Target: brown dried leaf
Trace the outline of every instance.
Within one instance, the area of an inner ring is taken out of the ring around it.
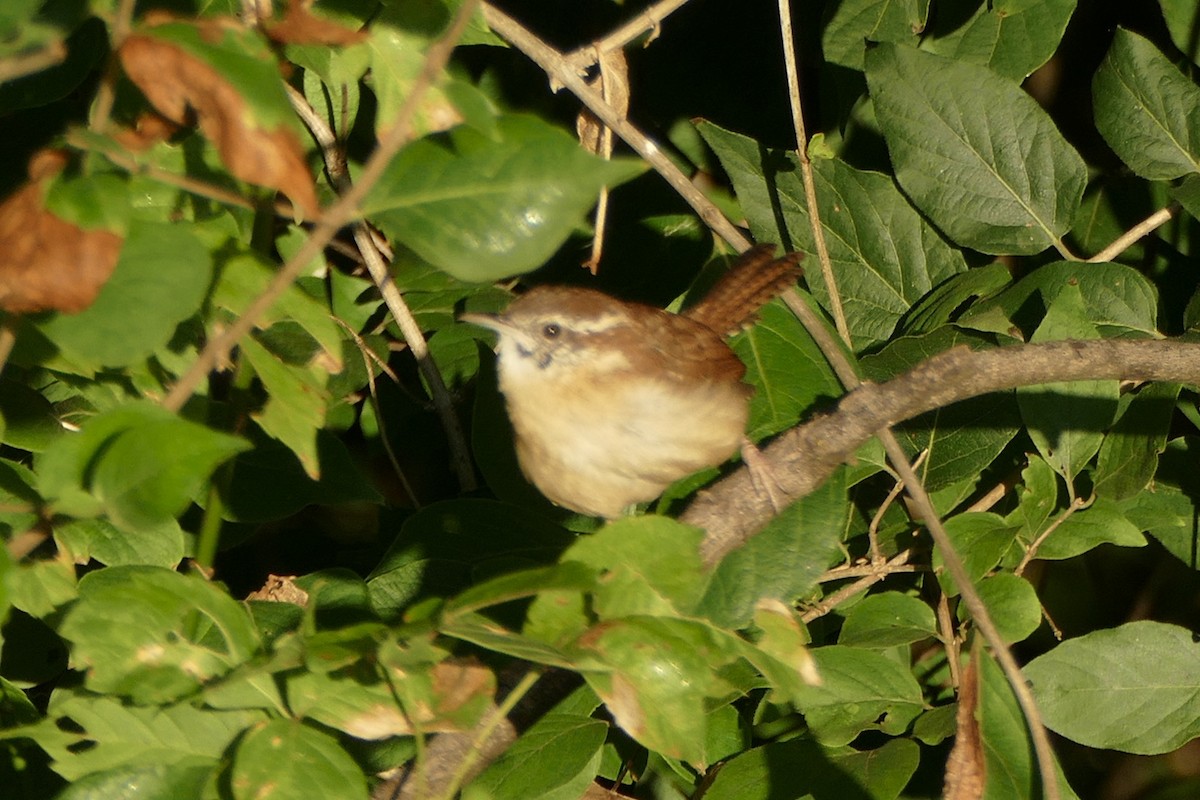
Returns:
[[[309,10],[311,3],[300,0],[290,0],[283,17],[278,20],[269,19],[263,21],[263,29],[267,36],[274,41],[285,44],[348,45],[363,41],[367,38],[367,32],[353,30],[314,15]]]
[[[977,649],[964,671],[959,691],[958,705],[956,717],[957,729],[955,741],[947,762],[943,796],[944,800],[979,800],[983,795],[986,779],[986,766],[979,724],[976,714],[979,698],[979,682],[977,659],[981,655]]]
[[[306,163],[299,138],[288,128],[265,130],[254,126],[245,101],[234,87],[212,67],[173,44],[140,34],[128,36],[118,52],[123,69],[161,114],[173,122],[184,124],[192,111],[201,130],[213,142],[230,173],[241,180],[279,190],[286,195],[310,217],[318,216],[319,208],[312,176]],[[207,22],[210,27],[219,26],[218,22]]]
[[[108,230],[85,230],[49,212],[44,205],[46,183],[64,167],[67,158],[59,151],[42,151],[32,156],[28,169],[31,179],[0,204],[0,273],[0,309],[19,314],[53,310],[68,313],[77,313],[91,305],[103,284],[112,275],[123,241],[122,237]]]

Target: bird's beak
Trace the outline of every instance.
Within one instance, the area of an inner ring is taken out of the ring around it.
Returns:
[[[525,350],[529,349],[531,345],[528,335],[520,328],[512,324],[502,315],[474,313],[469,312],[458,315],[459,321],[478,325],[493,331],[501,338],[509,337],[510,341],[514,341]]]

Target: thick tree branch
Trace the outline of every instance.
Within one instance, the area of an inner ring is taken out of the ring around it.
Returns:
[[[1090,340],[1021,345],[977,352],[959,347],[933,357],[903,375],[883,384],[864,384],[841,399],[835,411],[812,419],[784,434],[763,449],[781,492],[792,501],[813,492],[839,465],[851,459],[858,447],[882,429],[952,403],[984,394],[1050,382],[1106,379],[1167,381],[1200,384],[1200,343],[1165,340]],[[715,564],[761,529],[775,513],[768,502],[756,495],[746,470],[738,470],[697,496],[680,520],[708,531],[701,549],[706,563]]]

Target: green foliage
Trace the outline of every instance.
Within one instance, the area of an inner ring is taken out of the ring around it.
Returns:
[[[489,345],[459,314],[499,312],[523,286],[564,281],[675,309],[703,294],[730,259],[701,216],[624,146],[608,159],[579,146],[574,101],[474,10],[446,65],[433,60],[462,5],[458,0],[359,0],[275,5],[276,16],[248,25],[236,1],[151,4],[10,0],[0,3],[0,105],[6,154],[0,186],[0,781],[5,797],[68,800],[365,798],[399,767],[437,784],[427,796],[572,800],[603,784],[637,797],[889,800],[940,796],[948,765],[975,760],[987,799],[1045,797],[1026,718],[964,599],[973,587],[1023,667],[1048,727],[1065,740],[1053,778],[1067,800],[1121,782],[1119,753],[1166,755],[1197,738],[1197,387],[1117,374],[980,395],[894,423],[972,584],[958,585],[912,507],[889,495],[896,482],[875,440],[716,564],[705,564],[706,532],[674,519],[738,460],[676,482],[652,508],[606,523],[556,509],[520,476]],[[808,157],[795,152],[771,9],[726,3],[666,16],[628,52],[629,119],[729,218],[762,241],[807,254],[797,299],[831,324],[840,305],[848,335],[842,350],[863,379],[883,384],[954,348],[981,352],[1039,342],[1193,338],[1200,321],[1194,266],[1200,247],[1200,65],[1193,0],[1124,5],[1055,0],[815,0],[798,7]],[[730,342],[754,390],[746,435],[755,442],[836,418],[842,383],[812,334],[776,300]],[[596,3],[568,16],[537,0],[506,8],[563,48],[593,41],[650,4]],[[356,184],[364,190],[335,243],[309,251],[325,210]],[[481,756],[496,704],[515,704],[519,737],[500,755]],[[403,118],[409,138],[385,163],[371,160]],[[77,314],[61,296],[90,279],[99,293]],[[462,736],[470,759],[440,763],[441,736]],[[975,726],[982,747],[948,757],[962,726]],[[33,286],[50,300],[18,315],[11,297]],[[594,233],[604,238],[597,276],[580,272]],[[1163,778],[1147,797],[1185,796],[1190,785]],[[606,64],[604,96],[618,97],[626,82]],[[94,233],[119,242],[109,261],[96,252]],[[1158,227],[1107,247],[1149,215]],[[570,64],[595,79],[583,47]],[[607,227],[592,210],[608,191]],[[395,318],[394,287],[412,318]],[[56,150],[49,174],[35,149]],[[218,346],[248,316],[241,338]]]

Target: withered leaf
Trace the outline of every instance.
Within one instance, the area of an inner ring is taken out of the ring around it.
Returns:
[[[63,167],[65,159],[60,152],[36,153],[29,165],[30,180],[0,204],[0,240],[5,244],[0,250],[0,309],[19,314],[53,310],[75,314],[88,307],[113,272],[124,238],[106,229],[86,230],[50,212],[44,203],[47,184]]]
[[[268,128],[258,126],[247,101],[233,84],[212,66],[175,43],[154,36],[150,27],[151,33],[136,33],[128,37],[118,51],[123,70],[162,115],[176,123],[187,123],[191,111],[205,136],[213,142],[230,173],[241,180],[282,191],[311,218],[320,211],[313,180],[306,162],[299,137],[290,128],[280,125]],[[202,36],[210,40],[218,39],[225,21],[205,20],[196,24]]]
[[[269,18],[263,21],[263,28],[268,37],[274,41],[285,44],[344,45],[348,45],[363,41],[367,38],[366,32],[351,29],[312,14],[310,10],[312,3],[299,0],[289,0],[286,11],[280,20]]]

